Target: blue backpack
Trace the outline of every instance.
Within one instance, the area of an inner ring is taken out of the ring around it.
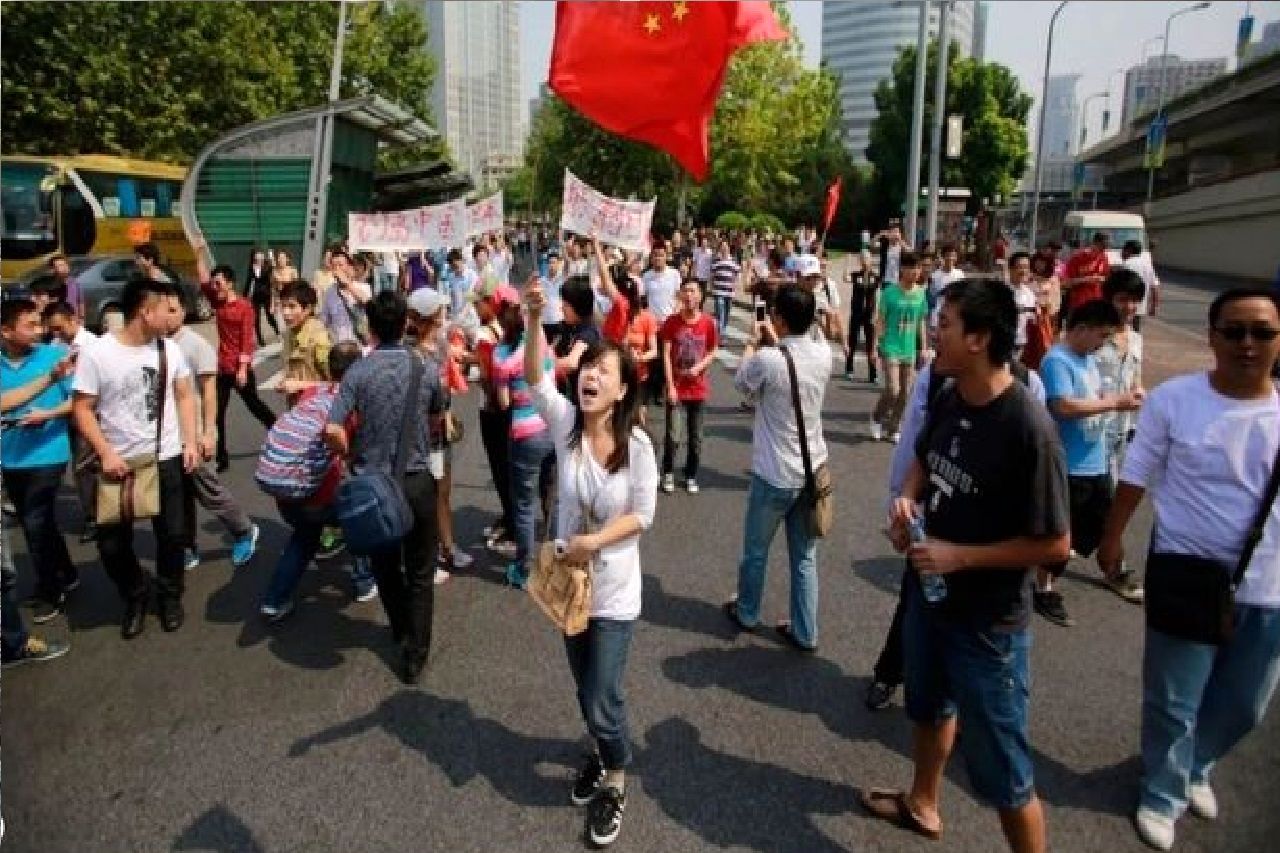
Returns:
[[[300,501],[314,496],[320,488],[332,465],[333,457],[325,443],[323,434],[337,392],[329,386],[306,396],[291,409],[279,416],[266,435],[255,469],[254,478],[260,489],[269,496],[284,501]]]
[[[413,528],[414,517],[403,488],[405,471],[412,442],[422,375],[424,370],[423,360],[410,350],[405,351],[411,361],[411,376],[401,428],[393,463],[394,474],[370,468],[347,478],[339,485],[336,501],[336,512],[348,550],[353,556],[369,556],[397,545]]]

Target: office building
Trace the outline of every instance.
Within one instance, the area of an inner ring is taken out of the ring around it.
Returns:
[[[901,49],[916,44],[919,22],[920,7],[919,3],[893,0],[858,0],[858,2],[823,2],[821,59],[840,79],[840,94],[844,123],[843,134],[846,147],[857,161],[865,161],[871,125],[876,116],[873,94],[880,82],[890,77],[893,65]],[[961,55],[968,56],[975,48],[975,0],[956,0],[951,18],[950,40],[958,45]],[[931,37],[936,37],[938,29],[938,4],[929,3],[929,28]]]
[[[459,170],[468,174],[481,190],[494,185],[520,166],[523,157],[525,104],[520,97],[519,24],[518,3],[513,0],[470,0],[464,3],[429,0],[422,5],[428,28],[428,44],[438,64],[431,98],[434,117]]]
[[[1262,31],[1261,38],[1250,44],[1244,62],[1248,64],[1259,60],[1280,50],[1280,20],[1266,24]]]
[[[1227,72],[1227,59],[1184,60],[1171,54],[1166,57],[1161,55],[1152,56],[1143,64],[1130,68],[1125,74],[1125,86],[1121,120],[1124,125],[1146,113],[1152,113],[1159,107],[1162,79],[1166,90],[1165,103]],[[1167,59],[1167,67],[1162,74],[1162,65]]]
[[[1077,74],[1050,75],[1047,87],[1043,135],[1043,146],[1041,191],[1049,193],[1069,192],[1072,188],[1073,168],[1078,145],[1077,126],[1080,110],[1076,95],[1077,83],[1081,76]],[[1034,158],[1029,165],[1028,173],[1034,180]]]

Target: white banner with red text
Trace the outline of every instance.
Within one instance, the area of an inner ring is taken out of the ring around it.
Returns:
[[[565,169],[560,228],[584,236],[594,236],[604,243],[630,250],[646,253],[650,250],[650,235],[656,200],[646,202],[611,198],[591,187]]]

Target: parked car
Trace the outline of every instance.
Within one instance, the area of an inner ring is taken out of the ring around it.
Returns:
[[[1088,245],[1095,233],[1105,233],[1108,237],[1108,258],[1112,265],[1120,264],[1122,246],[1129,241],[1136,241],[1143,245],[1143,253],[1149,253],[1151,248],[1147,240],[1144,218],[1140,215],[1126,212],[1097,210],[1070,211],[1065,217],[1062,236],[1063,244],[1068,247]]]
[[[119,301],[126,282],[137,274],[133,255],[88,255],[69,257],[72,276],[79,282],[84,303],[84,322],[86,327],[97,333],[124,324]],[[213,316],[213,308],[209,301],[201,292],[198,284],[163,263],[162,268],[171,280],[179,284],[183,304],[189,321],[204,322]],[[52,279],[52,273],[46,268],[38,268],[27,273],[5,288],[5,298],[27,293],[41,281]]]

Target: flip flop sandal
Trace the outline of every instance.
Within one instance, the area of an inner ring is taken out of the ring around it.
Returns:
[[[859,803],[866,812],[877,819],[883,820],[933,841],[941,840],[942,832],[941,827],[935,829],[925,826],[911,810],[906,801],[906,793],[900,790],[876,788],[861,790],[858,795]]]
[[[808,646],[799,641],[792,630],[790,623],[784,622],[778,625],[775,630],[782,640],[796,650],[806,653],[813,653],[817,651],[817,646]]]

